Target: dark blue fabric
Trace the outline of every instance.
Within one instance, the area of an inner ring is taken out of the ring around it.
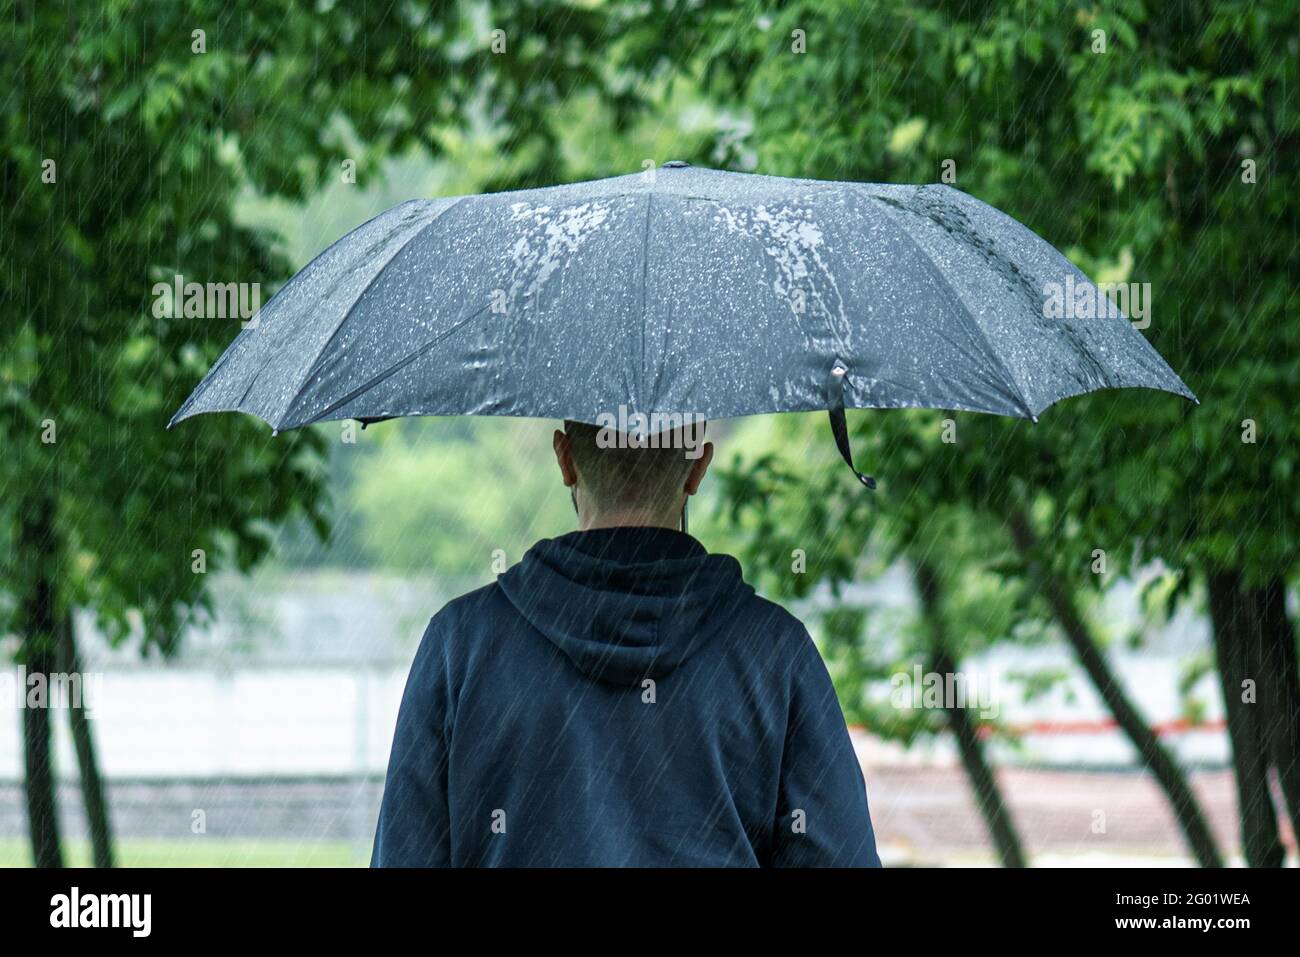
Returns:
[[[453,601],[431,620],[416,654],[398,717],[372,859],[373,866],[879,866],[863,780],[832,685],[819,653],[798,620],[745,585],[735,559],[708,552],[692,537],[669,529],[621,528],[577,532],[539,543],[494,583]]]

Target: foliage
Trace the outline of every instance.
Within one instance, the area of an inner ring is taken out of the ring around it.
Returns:
[[[235,9],[208,2],[128,3],[123,0],[73,7],[9,0],[0,5],[0,56],[9,68],[9,83],[0,98],[0,291],[11,312],[0,332],[0,410],[10,451],[0,462],[1,630],[23,630],[19,615],[40,580],[58,580],[58,607],[94,606],[112,636],[141,622],[147,644],[171,651],[181,620],[206,603],[206,572],[230,563],[244,570],[267,555],[277,525],[298,511],[320,532],[326,525],[324,438],[310,432],[274,437],[254,421],[212,416],[165,432],[167,419],[237,331],[232,319],[155,318],[152,289],[180,274],[190,281],[260,283],[268,294],[292,272],[271,235],[235,215],[240,195],[302,199],[353,163],[362,183],[387,155],[418,147],[437,153],[439,131],[463,124],[475,103],[514,160],[500,177],[510,185],[552,176],[559,148],[549,106],[574,90],[603,89],[611,103],[630,104],[632,93],[610,89],[592,56],[611,12],[575,5],[560,19],[525,1],[488,12],[479,6],[332,6],[327,12],[260,2]],[[510,55],[491,53],[492,28],[504,29]]]
[[[1201,397],[1198,409],[1159,394],[1107,393],[1069,400],[1046,413],[1038,426],[973,415],[957,416],[959,441],[946,447],[937,441],[940,414],[868,413],[856,418],[863,460],[882,477],[883,494],[870,504],[844,475],[814,485],[807,498],[818,503],[804,534],[815,539],[838,510],[862,530],[898,525],[900,504],[966,503],[994,514],[1032,504],[1062,546],[1055,551],[1063,569],[1086,581],[1093,548],[1106,549],[1112,572],[1131,570],[1160,555],[1176,568],[1238,567],[1254,578],[1296,568],[1300,497],[1295,478],[1300,421],[1290,413],[1300,391],[1300,321],[1296,314],[1295,170],[1297,161],[1295,91],[1297,9],[1285,2],[1160,4],[1134,1],[1067,11],[1043,4],[885,4],[866,15],[853,3],[793,3],[755,29],[741,29],[745,12],[716,10],[708,34],[735,46],[711,51],[709,92],[751,107],[753,133],[747,142],[763,172],[846,179],[921,182],[938,180],[944,160],[955,160],[958,186],[1005,210],[1069,253],[1087,272],[1151,284],[1156,304],[1147,336]],[[808,53],[790,53],[790,36],[806,30]],[[1245,419],[1257,423],[1257,444],[1242,442]],[[1258,182],[1243,182],[1246,161],[1254,162]],[[1106,52],[1094,52],[1098,29],[1105,32]]]

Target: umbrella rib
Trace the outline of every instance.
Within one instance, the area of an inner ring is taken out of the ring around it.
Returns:
[[[654,192],[646,192],[646,211],[643,235],[641,289],[640,330],[640,358],[637,382],[638,398],[637,406],[639,407],[642,401],[649,402],[649,397],[645,395],[645,384],[647,355],[646,344],[646,320],[648,297],[649,252],[648,247]]]
[[[331,252],[340,247],[356,232],[378,221],[419,200],[409,200],[373,216],[348,233],[332,242],[317,254],[300,270],[292,276],[258,312],[259,316],[270,308],[280,296],[298,281],[313,271]],[[217,374],[237,351],[241,343],[255,335],[260,327],[260,319],[258,324],[243,328],[208,371],[195,389],[172,418],[168,425],[169,429],[183,419],[188,411],[207,390]],[[251,390],[274,357],[272,354],[258,368],[250,382],[231,411],[238,411]]]
[[[303,389],[319,369],[322,359],[360,303],[382,276],[392,262],[398,257],[417,239],[423,235],[448,212],[457,207],[470,197],[463,196],[456,199],[434,215],[432,219],[401,244],[398,248],[379,269],[345,311],[342,317],[316,355],[306,375],[294,391],[284,408],[277,417],[282,421],[273,426],[278,429],[282,427],[283,421],[301,397]]]
[[[813,197],[824,193],[831,192],[846,185],[856,185],[852,183],[837,181],[826,181],[825,185],[807,190],[793,195],[780,197],[778,202],[785,203],[805,201]],[[726,207],[728,204],[723,200],[691,193],[671,194],[683,200],[708,203]]]
[[[484,306],[436,336],[392,365],[386,368],[341,398],[333,402],[302,425],[311,425],[321,421],[327,416],[371,389],[414,361],[438,343],[442,341],[488,310],[491,306]]]
[[[931,271],[952,293],[968,322],[973,328],[1013,388],[1025,417],[1037,421],[1037,417],[1031,408],[1020,384],[981,326],[963,297],[942,272],[929,252],[912,236],[895,216],[888,203],[861,189],[858,184],[848,184],[858,193],[881,209],[900,235],[921,255]]]
[[[312,259],[302,271],[291,278],[284,288],[286,289],[301,276],[305,276],[335,248],[341,245],[347,238],[371,223],[376,221],[394,210],[391,210],[373,217],[352,231],[341,239],[332,244]],[[241,407],[263,374],[276,357],[275,353],[270,353],[258,368],[243,391],[236,405],[237,409]],[[346,273],[344,272],[330,282],[326,287],[325,296],[331,294],[343,280]],[[400,209],[412,203],[422,202],[418,200],[412,200],[399,205],[395,210]],[[367,254],[382,244],[382,240],[375,243],[367,250]],[[310,370],[307,377],[310,378]],[[212,372],[216,371],[215,367]]]

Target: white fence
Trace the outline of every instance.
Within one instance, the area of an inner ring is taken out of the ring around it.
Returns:
[[[102,772],[111,779],[350,776],[381,775],[385,768],[406,672],[405,664],[386,667],[243,667],[233,671],[197,666],[121,668],[103,671],[90,710]],[[1026,653],[971,664],[966,671],[977,683],[999,686],[1000,722],[1023,731],[1020,749],[997,746],[1000,761],[1112,766],[1132,763],[1133,753],[1120,732],[1107,726],[1109,715],[1087,682],[1073,669],[1069,681],[1046,697],[1026,704],[1009,693],[1008,672],[1027,667]],[[1178,719],[1179,660],[1166,656],[1123,655],[1112,659],[1149,722],[1166,725]],[[1228,757],[1217,696],[1207,687],[1209,729],[1170,734],[1167,739],[1183,760],[1216,765]],[[21,713],[15,706],[0,710],[0,779],[17,780],[21,775]],[[906,753],[894,746],[864,744],[864,758],[872,763],[948,760],[949,748],[943,743]],[[75,763],[64,711],[56,710],[56,767],[62,777],[75,777]],[[1070,666],[1068,658],[1052,649],[1032,652],[1037,667]]]
[[[106,650],[85,620],[79,626],[86,671],[91,674],[93,726],[102,772],[111,779],[196,779],[382,775],[386,765],[396,713],[411,658],[427,618],[460,584],[440,589],[428,582],[329,572],[225,579],[216,593],[221,614],[212,628],[186,636],[184,657],[176,662],[144,661],[131,649]],[[963,663],[963,673],[979,687],[998,688],[999,721],[1025,732],[1019,750],[996,745],[998,760],[1087,765],[1132,764],[1134,755],[1121,733],[1107,725],[1109,714],[1064,647],[1000,648],[990,655]],[[1176,634],[1147,650],[1111,652],[1110,663],[1150,724],[1169,725],[1182,716],[1179,676],[1188,656],[1206,643],[1204,623],[1191,618],[1176,624]],[[1203,706],[1209,729],[1173,732],[1166,739],[1183,760],[1221,765],[1228,757],[1220,696],[1211,675],[1193,689]],[[0,781],[22,779],[21,713],[13,700],[0,705]],[[943,741],[910,752],[866,740],[861,743],[867,761],[910,762],[948,759],[951,751]],[[1047,669],[1065,670],[1068,680],[1034,701],[1023,701],[1014,674]],[[55,720],[57,771],[62,778],[75,778],[76,767],[64,713]],[[889,601],[904,604],[909,600],[895,581],[876,584]],[[10,688],[21,685],[20,672],[11,668]]]

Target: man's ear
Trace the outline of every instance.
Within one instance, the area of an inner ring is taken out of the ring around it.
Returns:
[[[697,493],[713,457],[714,448],[712,442],[706,442],[703,446],[701,455],[693,463],[684,486],[684,490],[687,495],[693,495]]]
[[[570,437],[563,430],[556,430],[553,435],[553,447],[563,480],[563,484],[567,487],[573,487],[577,481],[577,474],[573,464],[572,453],[572,445]]]

